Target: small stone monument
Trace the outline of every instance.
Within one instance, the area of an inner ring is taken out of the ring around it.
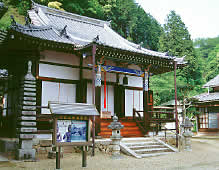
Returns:
[[[122,137],[121,137],[120,133],[120,129],[121,129],[125,126],[123,125],[119,122],[118,123],[118,118],[115,114],[115,116],[113,116],[113,122],[107,127],[110,129],[112,129],[112,134],[111,138],[113,147],[112,148],[112,158],[115,159],[119,159],[121,158],[120,153],[120,142]]]
[[[17,132],[19,139],[19,144],[18,149],[16,154],[16,158],[20,160],[26,160],[24,159],[34,160],[35,158],[35,149],[32,148],[33,142],[33,137],[34,139],[37,131],[36,124],[36,80],[34,76],[33,76],[31,72],[32,63],[30,60],[28,63],[28,71],[21,84],[20,107],[20,113],[18,116],[18,125]]]
[[[191,129],[193,126],[192,122],[190,121],[188,117],[186,117],[185,120],[185,122],[181,125],[184,130],[183,129],[183,134],[182,134],[184,137],[185,138],[184,143],[184,150],[187,151],[192,151],[191,140],[191,138],[193,134],[191,131]]]

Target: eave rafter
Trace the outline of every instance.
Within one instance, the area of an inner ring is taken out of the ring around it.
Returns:
[[[150,70],[153,74],[159,74],[171,71],[174,69],[173,64],[173,59],[160,58],[152,56],[141,54],[133,52],[128,52],[123,50],[119,50],[114,48],[107,47],[97,46],[97,50],[96,52],[97,56],[102,57],[103,55],[105,59],[107,59],[119,62],[125,62],[129,64],[136,64],[142,67],[142,68],[146,67],[145,68],[149,65],[151,65]]]

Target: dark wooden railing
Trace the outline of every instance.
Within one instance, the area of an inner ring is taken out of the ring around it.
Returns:
[[[144,117],[142,117],[140,113],[143,113],[143,111],[137,111],[134,107],[133,112],[133,119],[136,123],[139,128],[144,135],[148,132],[147,131],[145,127],[146,127],[146,123]]]
[[[136,123],[137,125],[141,130],[143,134],[145,134],[149,131],[156,129],[156,132],[157,134],[160,129],[161,125],[161,123],[174,122],[175,122],[174,113],[174,108],[170,107],[153,107],[153,110],[151,111],[149,111],[145,114],[145,112],[143,111],[137,111],[134,107],[133,112],[133,119]],[[143,116],[142,117],[140,113],[142,113]],[[147,115],[145,116],[143,115]]]

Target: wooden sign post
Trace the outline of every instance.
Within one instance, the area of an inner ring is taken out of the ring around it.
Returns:
[[[49,106],[50,110],[53,115],[53,124],[54,122],[53,129],[53,145],[56,146],[56,170],[61,169],[60,161],[61,155],[61,147],[64,146],[80,146],[82,150],[82,167],[86,167],[87,165],[87,148],[88,146],[92,146],[92,142],[90,139],[91,124],[91,120],[93,116],[99,115],[94,105],[78,103],[69,104],[67,103],[49,102]]]

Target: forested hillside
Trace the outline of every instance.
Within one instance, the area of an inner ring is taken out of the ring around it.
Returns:
[[[171,11],[167,17],[166,22],[163,27],[148,13],[144,11],[141,7],[136,4],[134,0],[55,0],[35,0],[33,1],[50,7],[99,19],[110,21],[113,29],[125,38],[135,43],[140,44],[147,49],[158,50],[164,52],[168,52],[169,55],[180,57],[184,56],[187,62],[187,67],[177,71],[177,79],[178,95],[179,99],[191,97],[204,91],[206,89],[202,89],[202,85],[214,77],[219,73],[219,38],[199,39],[193,42],[187,29],[180,16],[175,11]],[[174,81],[173,73],[167,73],[162,75],[152,76],[151,79],[150,86],[154,92],[155,105],[158,105],[169,100],[174,99]],[[8,11],[0,21],[0,29],[6,29],[10,24],[10,15],[14,15],[15,19],[18,23],[24,24],[24,19],[27,9],[29,9],[31,5],[31,0],[2,0],[8,7]]]

